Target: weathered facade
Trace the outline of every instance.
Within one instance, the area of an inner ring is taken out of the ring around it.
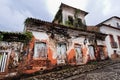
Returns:
[[[32,32],[32,33],[34,37],[31,43],[30,44],[30,52],[29,57],[31,68],[32,69],[36,71],[37,70],[49,68],[56,66],[63,65],[71,64],[72,65],[78,65],[85,64],[89,61],[92,60],[96,60],[105,59],[107,58],[106,47],[104,43],[104,39],[106,35],[101,33],[97,33],[89,31],[73,28],[72,28],[65,26],[56,24],[43,21],[31,18],[28,18],[30,25],[29,23],[26,27],[26,30]]]
[[[19,42],[0,42],[0,72],[4,72],[2,73],[7,72],[8,72],[8,69],[12,70],[13,68],[15,70],[16,67],[18,67],[20,54],[22,52],[23,48],[23,44]]]
[[[28,70],[24,71],[28,73],[29,73],[43,69],[47,69],[52,68],[56,66],[67,65],[80,65],[85,64],[89,61],[94,60],[102,60],[106,59],[108,55],[107,55],[105,42],[104,40],[106,36],[107,35],[99,32],[91,31],[87,30],[87,26],[86,26],[84,17],[88,14],[87,12],[80,10],[64,4],[61,4],[60,8],[57,13],[52,23],[50,22],[42,21],[37,19],[31,18],[27,18],[25,22],[25,30],[31,32],[32,32],[33,36],[34,36],[32,40],[29,45],[30,45],[29,49],[28,60]]]
[[[18,74],[17,73],[21,71],[22,73],[22,69],[25,67],[24,62],[25,61],[23,61],[26,56],[27,59],[27,41],[29,44],[29,40],[31,40],[27,38],[29,38],[26,33],[18,33],[4,32],[0,32],[0,75],[5,75],[7,76],[12,73],[14,75]]]
[[[38,19],[31,18],[27,18],[25,21],[25,31],[30,32],[33,34],[31,35],[27,34],[23,35],[22,34],[20,35],[12,34],[11,37],[7,35],[7,37],[4,36],[0,43],[0,73],[14,72],[31,73],[32,73],[39,70],[49,69],[53,68],[57,66],[70,65],[81,65],[85,64],[90,61],[97,60],[104,60],[108,57],[106,49],[105,41],[105,37],[108,35],[99,32],[88,30],[85,21],[85,17],[88,13],[84,11],[80,10],[64,4],[61,4],[60,8],[53,21],[54,22],[50,22],[42,21]],[[1,35],[0,38],[1,40]],[[5,39],[8,38],[7,40]]]

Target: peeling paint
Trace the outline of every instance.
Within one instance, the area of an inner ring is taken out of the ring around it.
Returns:
[[[23,43],[19,42],[0,42],[0,72],[6,73],[7,72],[11,71],[15,71],[19,65],[20,61],[20,56],[23,50]]]

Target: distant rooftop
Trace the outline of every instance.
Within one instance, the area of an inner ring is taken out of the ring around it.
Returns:
[[[100,25],[108,21],[113,18],[116,18],[120,20],[120,17],[116,16],[113,16],[109,18],[104,21],[103,21],[100,23],[96,25]]]

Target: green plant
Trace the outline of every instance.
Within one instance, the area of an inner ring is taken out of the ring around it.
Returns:
[[[1,33],[0,35],[0,41],[4,40],[3,39],[3,35]]]
[[[58,23],[61,23],[62,21],[62,10],[60,9],[55,16],[54,20],[52,21],[54,21],[58,20]]]
[[[25,26],[28,26],[26,25],[30,24],[31,18],[27,18],[24,22]]]
[[[31,42],[31,40],[33,36],[31,32],[26,32],[23,34],[24,33],[20,33],[8,32],[1,32],[0,35],[0,41],[4,41],[11,42],[15,41],[16,42],[21,42],[28,43],[30,40]]]
[[[70,21],[65,21],[65,25],[70,27],[74,27],[73,26]]]
[[[67,25],[70,25],[70,21],[65,21],[66,26]]]
[[[26,43],[30,42],[33,36],[32,32],[28,32],[28,31],[23,34],[26,36],[25,41]]]

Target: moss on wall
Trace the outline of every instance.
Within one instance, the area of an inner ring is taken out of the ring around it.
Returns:
[[[24,34],[20,33],[8,32],[1,32],[0,35],[0,41],[4,41],[11,42],[15,41],[18,42],[22,42],[26,43],[30,41],[31,40],[33,35],[32,34],[31,32],[25,32]]]

